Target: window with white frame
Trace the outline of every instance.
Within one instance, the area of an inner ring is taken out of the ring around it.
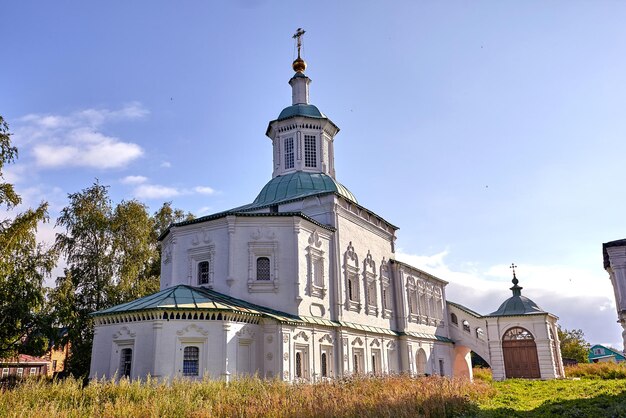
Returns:
[[[126,377],[130,378],[131,374],[132,358],[132,348],[125,348],[120,351],[120,358],[119,375],[122,377]]]
[[[2,371],[2,378],[4,378],[8,376],[9,374],[9,368],[3,368]]]
[[[256,270],[257,268],[256,277],[257,280],[265,280],[269,281],[271,279],[270,260],[268,257],[258,257],[256,261]]]
[[[364,355],[364,351],[363,348],[353,348],[353,372],[356,374],[365,373]]]
[[[308,286],[310,295],[323,298],[326,294],[325,272],[324,253],[321,248],[322,244],[317,231],[313,231],[308,240],[309,244],[306,249]]]
[[[419,322],[419,314],[420,312],[418,304],[418,297],[416,281],[414,277],[409,276],[407,279],[406,289],[407,299],[409,314],[408,320],[411,322]]]
[[[316,138],[315,136],[311,135],[304,135],[305,162],[305,167],[311,167],[313,168],[317,166]]]
[[[351,242],[350,241],[347,250],[344,254],[344,270],[346,289],[346,309],[361,312],[360,293],[360,288],[358,280],[359,267],[358,266],[358,257],[355,252]]]
[[[248,289],[250,293],[259,292],[278,292],[278,260],[277,256],[278,246],[278,242],[256,241],[248,242],[249,256],[249,271],[250,275],[248,279]]]
[[[378,315],[378,301],[375,263],[369,250],[363,262],[363,267],[364,287],[366,291],[366,298],[367,302],[366,307],[366,313],[370,315]]]
[[[308,346],[300,345],[295,345],[295,356],[294,360],[295,372],[295,376],[297,379],[308,380],[309,378],[309,363]]]
[[[37,374],[37,368],[35,367],[31,367],[29,371],[29,375],[33,376]]]
[[[195,346],[188,346],[184,348],[183,357],[183,376],[199,376],[199,348]]]
[[[327,346],[323,345],[321,348],[321,376],[324,378],[330,378],[334,376],[333,365],[332,346]]]
[[[284,156],[285,162],[284,160],[285,169],[290,169],[294,168],[294,141],[293,137],[289,137],[284,139]]]
[[[374,374],[380,374],[384,371],[382,371],[381,350],[379,349],[372,349],[371,352],[371,372]]]
[[[392,311],[393,304],[392,295],[390,284],[389,269],[387,261],[383,258],[381,263],[380,274],[381,289],[382,311],[382,316],[386,318],[390,316]]]
[[[23,375],[24,369],[22,368],[18,368],[16,374],[17,377],[19,378],[23,377]]]
[[[187,251],[189,263],[190,284],[192,285],[196,284],[202,286],[212,287],[213,283],[214,258],[215,250],[214,244],[192,248]]]

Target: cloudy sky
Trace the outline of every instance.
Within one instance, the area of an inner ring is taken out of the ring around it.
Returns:
[[[342,129],[335,140],[337,177],[364,205],[399,227],[396,256],[450,282],[447,297],[482,313],[493,312],[510,293],[510,264],[515,261],[524,294],[557,315],[565,328],[582,328],[590,342],[622,346],[611,285],[602,266],[601,243],[626,237],[623,159],[626,154],[626,3],[611,1],[440,2],[318,1],[310,3],[260,0],[223,2],[183,1],[36,2],[28,0],[3,4],[1,32],[3,59],[0,68],[0,112],[10,125],[21,158],[4,173],[31,206],[43,200],[50,202],[53,219],[67,202],[67,194],[86,188],[97,179],[108,186],[114,202],[137,197],[154,211],[166,200],[199,216],[251,202],[272,174],[270,141],[264,135],[267,124],[289,103],[294,45],[291,36],[297,27],[305,27],[304,52],[311,84],[311,100]],[[41,239],[52,240],[55,232],[50,223],[40,230]]]

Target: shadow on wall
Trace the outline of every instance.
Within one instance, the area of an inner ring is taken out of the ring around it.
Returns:
[[[483,410],[473,416],[481,418],[512,418],[516,417],[529,418],[557,417],[562,418],[587,417],[599,417],[626,418],[626,387],[623,393],[615,395],[601,395],[591,398],[561,401],[554,401],[546,402],[540,406],[530,411],[516,411],[510,408],[500,408],[492,410]]]

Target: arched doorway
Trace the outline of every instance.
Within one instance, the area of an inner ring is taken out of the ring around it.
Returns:
[[[417,373],[419,375],[425,375],[426,373],[427,357],[425,352],[423,348],[419,348],[416,353]]]
[[[503,337],[502,344],[506,378],[541,378],[538,360],[537,349],[534,337],[528,330],[520,327],[513,327],[506,332]]]

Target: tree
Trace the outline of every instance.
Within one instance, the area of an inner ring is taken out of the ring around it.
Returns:
[[[123,201],[113,208],[107,188],[96,181],[93,185],[77,193],[69,194],[69,204],[62,210],[56,225],[65,228],[65,232],[57,234],[55,248],[66,257],[68,266],[65,276],[57,279],[57,286],[51,294],[55,312],[61,324],[68,328],[67,341],[71,343],[70,357],[67,362],[68,370],[76,376],[85,376],[89,371],[93,334],[93,321],[90,314],[105,308],[154,293],[159,290],[160,272],[160,254],[157,242],[158,236],[170,223],[191,218],[190,214],[171,208],[171,204],[167,203],[151,217],[143,203],[135,200]]]
[[[60,322],[68,328],[68,338],[71,342],[70,356],[67,362],[67,369],[78,377],[88,374],[90,364],[91,348],[93,337],[93,321],[90,314],[110,305],[109,301],[113,299],[114,271],[113,235],[111,225],[112,209],[107,187],[96,181],[93,185],[77,193],[69,194],[69,205],[62,209],[55,225],[65,227],[66,233],[56,233],[55,249],[65,256],[68,265],[65,276],[57,280],[57,290],[53,294],[53,303],[63,309],[56,309]]]
[[[47,204],[42,202],[36,209],[29,209],[10,218],[0,221],[0,358],[9,357],[24,348],[29,348],[33,354],[39,354],[42,343],[34,343],[45,334],[42,330],[43,325],[47,322],[44,318],[45,292],[43,285],[44,278],[49,275],[56,261],[55,253],[36,241],[37,224],[48,221]],[[0,178],[4,179],[2,169],[6,164],[14,162],[18,155],[17,148],[11,145],[9,127],[0,115]],[[21,199],[10,183],[2,182],[0,186],[0,204],[10,211],[21,203]]]
[[[580,363],[589,363],[588,356],[590,345],[584,338],[584,332],[580,329],[567,330],[558,326],[558,335],[560,343],[561,354],[563,358],[567,358],[574,359]]]
[[[116,303],[121,303],[154,293],[159,290],[159,270],[154,271],[153,265],[159,258],[157,243],[154,237],[155,221],[149,214],[145,205],[135,200],[123,201],[115,208],[111,222],[113,237],[113,247],[115,270],[117,280],[116,287]]]

